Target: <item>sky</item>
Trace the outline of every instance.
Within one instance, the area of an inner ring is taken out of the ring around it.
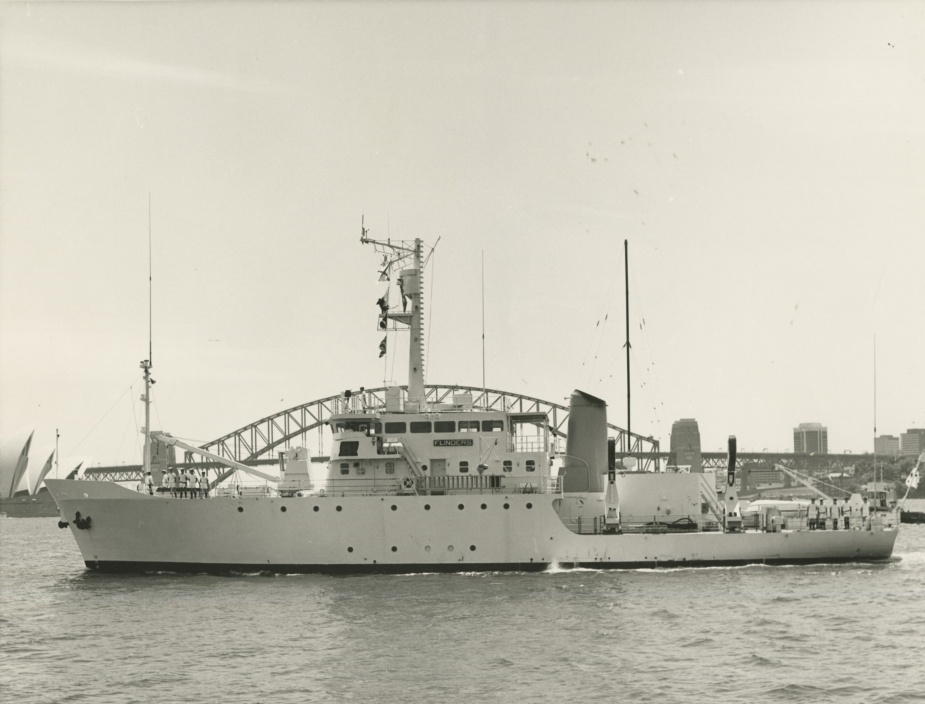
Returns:
[[[60,428],[61,469],[76,458],[103,465],[141,461],[141,360],[148,357],[150,231],[155,428],[204,443],[279,410],[358,387],[407,382],[400,343],[384,361],[378,357],[376,256],[359,242],[361,217],[373,237],[436,242],[426,280],[427,383],[482,385],[482,295],[484,291],[486,386],[565,404],[576,387],[609,401],[609,422],[626,427],[624,241],[629,242],[632,430],[668,442],[673,420],[696,417],[704,450],[719,450],[736,434],[740,451],[789,450],[799,422],[826,424],[831,452],[872,452],[874,437],[925,425],[925,2],[611,2],[231,3],[3,3],[0,7],[0,437],[34,427],[33,454],[42,456]]]

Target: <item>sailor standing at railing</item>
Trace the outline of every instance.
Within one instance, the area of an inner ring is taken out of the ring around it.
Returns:
[[[808,507],[808,525],[810,530],[816,530],[819,516],[819,507],[816,503],[816,498],[814,497]]]
[[[182,470],[179,477],[179,488],[180,498],[182,499],[187,497],[187,491],[189,478],[186,470]]]
[[[153,478],[150,470],[146,472],[145,481],[146,488],[149,495],[154,495],[154,489]]]
[[[203,468],[200,480],[201,498],[209,498],[209,483],[207,473]]]

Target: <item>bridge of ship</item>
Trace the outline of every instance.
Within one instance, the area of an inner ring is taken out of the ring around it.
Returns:
[[[345,411],[345,403],[354,410],[384,411],[386,407],[386,386],[354,392],[346,402],[343,394],[330,396],[293,407],[263,418],[205,444],[202,448],[225,458],[250,465],[273,464],[278,463],[278,453],[295,445],[306,444],[310,432],[318,431],[318,455],[324,455],[324,428],[331,415]],[[528,396],[506,391],[467,386],[426,385],[425,390],[427,404],[451,403],[454,396],[471,394],[473,410],[496,410],[527,414],[546,414],[551,434],[558,439],[567,438],[568,407]],[[659,442],[653,438],[632,433],[613,424],[608,424],[609,433],[615,438],[618,456],[637,456],[642,469],[655,469],[667,453],[659,453]],[[141,465],[87,468],[85,478],[108,481],[139,481],[143,475]],[[177,467],[218,468],[223,466],[213,462],[199,462],[187,451],[183,463],[178,463]],[[220,482],[231,471],[219,475]],[[408,387],[401,387],[405,394]]]

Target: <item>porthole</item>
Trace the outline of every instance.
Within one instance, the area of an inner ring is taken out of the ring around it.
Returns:
[[[342,512],[342,506],[337,505],[339,506],[336,507],[336,511],[340,512],[341,510]]]
[[[448,552],[452,552],[454,551],[454,547],[453,545],[449,545],[448,548]]]
[[[425,510],[429,511],[431,508],[432,507],[428,504],[425,504],[424,507]]]
[[[533,505],[532,503],[527,503],[526,506],[527,509],[532,509]]]
[[[237,508],[238,512],[243,512],[244,510],[245,509],[241,506],[240,506]]]
[[[430,545],[426,545],[424,548],[425,552],[431,552],[431,547]]]
[[[287,507],[285,506],[281,506],[280,508],[281,512],[285,513],[287,511]]]
[[[351,546],[352,547],[348,547],[347,550],[348,553],[352,553],[354,550],[355,549]]]
[[[317,512],[321,509],[317,505],[313,507],[313,509],[316,513]]]
[[[509,503],[504,503],[503,506],[504,509],[509,509],[510,507]]]
[[[394,554],[395,551],[396,553],[398,549],[397,546],[392,546],[391,550]]]
[[[476,550],[476,546],[471,544],[469,550],[474,552]]]
[[[395,505],[391,505],[391,509],[392,511],[396,511],[397,510],[397,506]]]
[[[486,510],[487,509],[487,505],[483,503],[482,503],[480,507],[482,510]]]
[[[463,510],[464,508],[464,504],[461,503],[457,505],[459,510]]]

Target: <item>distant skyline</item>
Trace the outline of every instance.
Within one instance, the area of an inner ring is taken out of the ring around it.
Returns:
[[[608,400],[609,421],[625,427],[623,240],[629,240],[633,431],[657,436],[666,448],[674,420],[696,417],[705,451],[721,450],[732,433],[743,450],[787,449],[797,423],[816,420],[828,427],[830,452],[871,452],[877,435],[925,427],[925,276],[925,4],[918,2],[692,2],[588,3],[3,3],[0,19],[0,438],[32,426],[37,457],[61,430],[61,467],[84,458],[103,464],[140,462],[140,361],[148,356],[148,198],[152,202],[155,426],[202,443],[283,409],[352,388],[406,382],[401,347],[378,359],[376,257],[359,243],[361,215],[373,236],[439,241],[427,280],[427,383],[481,384],[481,256],[485,256],[486,385],[564,403],[575,387]]]

